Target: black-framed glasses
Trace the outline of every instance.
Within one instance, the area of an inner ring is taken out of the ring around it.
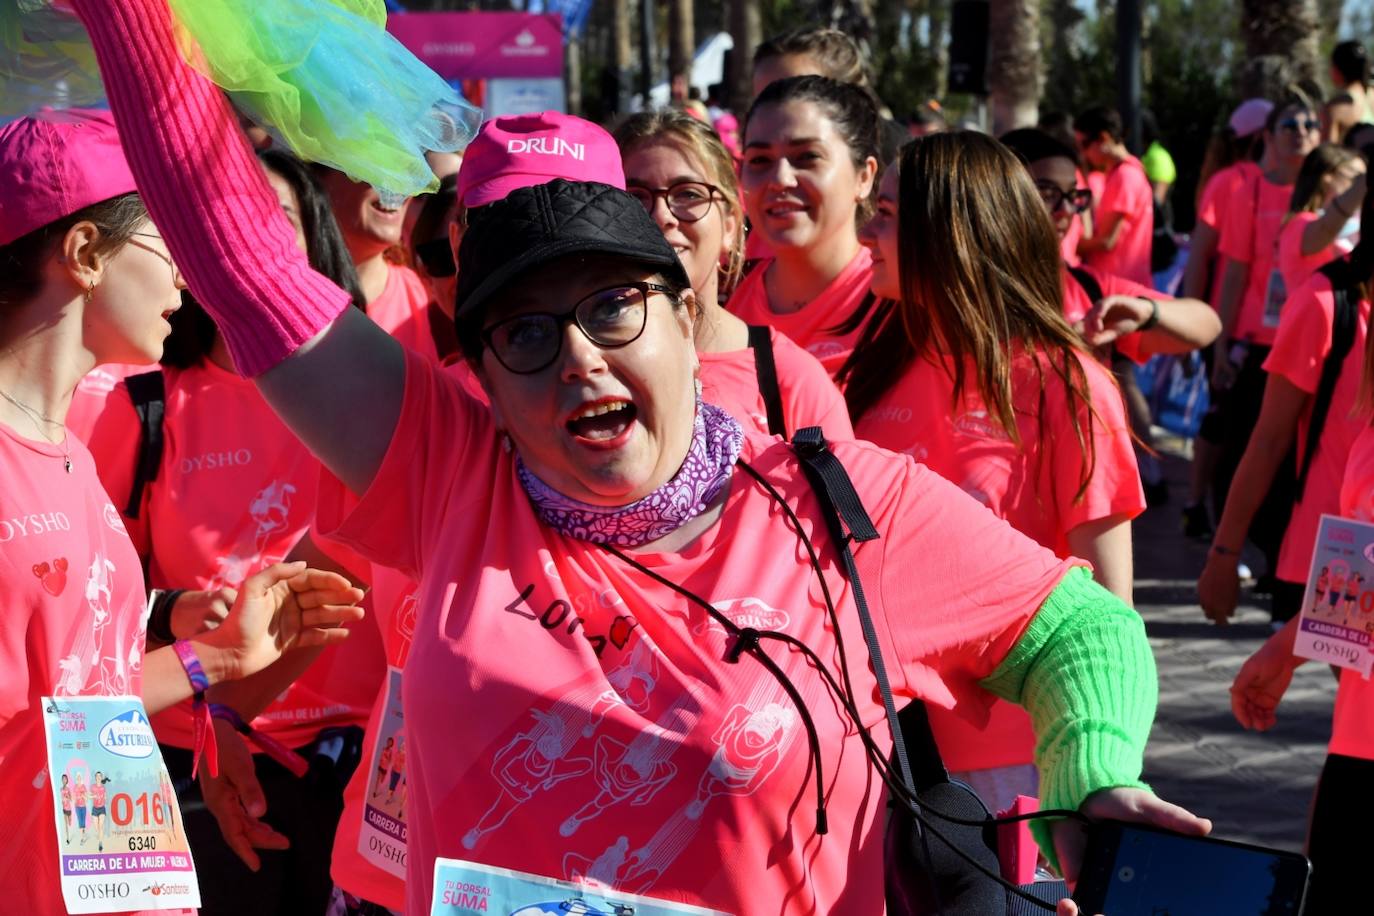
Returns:
[[[1282,120],[1277,125],[1280,130],[1291,133],[1310,133],[1319,131],[1321,127],[1320,121],[1313,118],[1298,118],[1294,117]]]
[[[144,233],[133,233],[127,243],[157,256],[167,264],[171,270],[174,285],[181,282],[181,274],[170,254],[146,244],[134,240],[138,237],[156,239],[165,243],[164,239],[160,236]]]
[[[1092,193],[1090,189],[1082,188],[1076,188],[1068,192],[1063,191],[1060,187],[1050,184],[1036,183],[1036,189],[1042,200],[1049,209],[1051,213],[1056,212],[1067,202],[1073,212],[1080,213],[1088,209],[1092,202]]]
[[[650,188],[639,186],[632,186],[627,189],[630,194],[635,197],[648,212],[653,212],[657,198],[663,197],[671,213],[681,222],[696,222],[705,216],[715,198],[722,193],[719,188],[705,182],[689,181],[680,181],[666,188]]]
[[[449,239],[444,236],[414,246],[415,257],[429,276],[437,278],[444,278],[456,275],[457,269]]]
[[[645,282],[633,282],[597,290],[582,298],[569,310],[563,313],[531,312],[513,316],[484,328],[480,334],[482,340],[506,369],[514,374],[534,374],[550,366],[560,354],[565,324],[574,323],[591,342],[604,349],[614,349],[628,345],[641,336],[646,325],[648,295],[653,291],[673,296],[675,291],[662,285]]]

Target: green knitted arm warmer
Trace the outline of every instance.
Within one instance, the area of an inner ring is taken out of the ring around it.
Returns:
[[[1092,580],[1089,569],[1072,569],[1051,593],[1001,665],[980,684],[992,693],[1028,709],[1037,739],[1035,755],[1041,778],[1041,808],[1077,809],[1092,792],[1111,787],[1149,788],[1140,781],[1144,748],[1155,714],[1158,686],[1154,661],[1139,614]],[[1032,821],[1032,833],[1046,857],[1058,867],[1048,819]]]

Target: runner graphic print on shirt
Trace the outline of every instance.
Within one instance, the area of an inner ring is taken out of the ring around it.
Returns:
[[[131,643],[126,649],[120,645],[121,634],[108,626],[111,618],[112,588],[117,572],[115,564],[102,553],[96,552],[88,566],[84,596],[89,615],[85,624],[79,626],[70,652],[58,661],[60,675],[54,690],[57,696],[73,696],[91,692],[88,688],[94,678],[98,678],[98,693],[105,695],[121,695],[129,692],[129,674],[139,666],[141,658],[137,645]],[[39,577],[48,593],[60,594],[65,588],[65,566],[61,571],[63,588],[53,593],[54,571]],[[108,635],[112,644],[107,653],[105,642]]]
[[[206,590],[215,590],[226,587],[238,588],[252,572],[283,559],[285,555],[272,557],[265,555],[270,545],[292,526],[291,509],[296,486],[278,480],[274,480],[255,495],[249,506],[248,514],[255,526],[251,533],[252,543],[241,545],[228,555],[216,558],[218,570]]]

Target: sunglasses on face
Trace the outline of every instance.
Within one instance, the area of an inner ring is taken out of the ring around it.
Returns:
[[[650,293],[674,294],[670,288],[657,284],[641,282],[615,286],[595,291],[582,298],[569,310],[563,313],[529,312],[511,317],[484,328],[480,334],[482,340],[506,369],[515,374],[535,374],[553,363],[560,353],[566,324],[574,323],[591,342],[603,349],[614,349],[626,346],[640,337],[646,325],[647,303]]]
[[[677,220],[686,223],[698,221],[705,216],[716,196],[720,195],[720,190],[714,186],[703,182],[689,181],[682,181],[665,188],[657,189],[638,186],[628,187],[628,192],[638,200],[647,212],[653,213],[658,197],[664,198],[670,211]]]
[[[1036,188],[1041,198],[1051,213],[1057,212],[1067,202],[1072,212],[1079,213],[1085,211],[1092,203],[1092,193],[1090,189],[1082,188],[1076,188],[1066,193],[1056,185],[1036,183]]]
[[[429,276],[437,278],[444,278],[456,275],[457,268],[448,238],[437,238],[414,246],[415,257]]]
[[[1300,133],[1310,133],[1320,131],[1320,123],[1318,120],[1309,118],[1304,119],[1294,118],[1287,118],[1277,124],[1278,128],[1282,131],[1295,134]]]

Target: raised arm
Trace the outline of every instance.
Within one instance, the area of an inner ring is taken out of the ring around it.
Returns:
[[[181,60],[166,0],[73,0],[90,34],[129,162],[143,196],[192,292],[217,322],[241,374],[255,378],[266,399],[303,442],[356,493],[366,489],[384,456],[397,420],[405,382],[403,352],[398,344],[348,304],[348,295],[309,266],[225,98],[216,86]]]

